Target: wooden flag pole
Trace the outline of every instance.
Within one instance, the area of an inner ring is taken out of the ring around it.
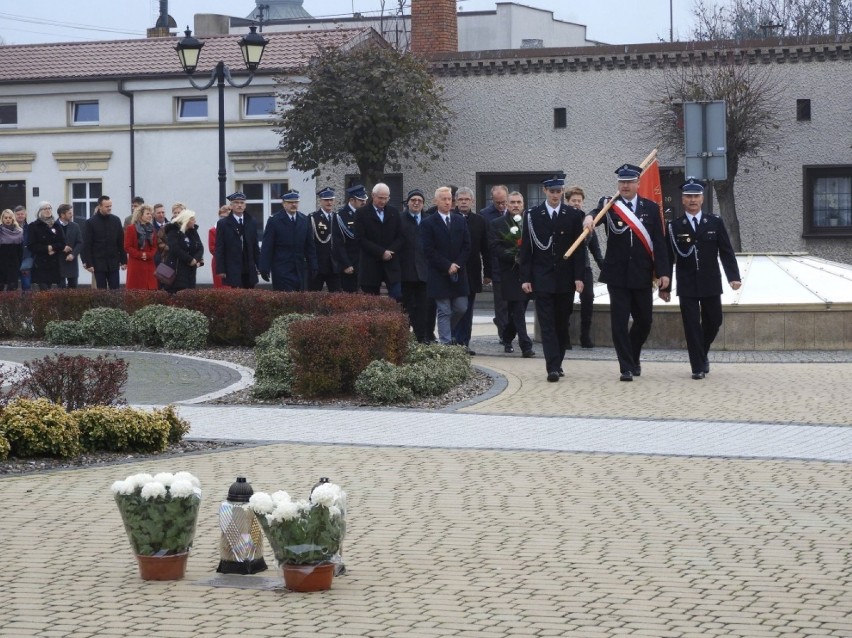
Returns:
[[[579,246],[583,242],[590,232],[589,228],[584,228],[581,234],[569,248],[562,259],[569,259]],[[598,213],[593,220],[593,229],[612,206],[619,193],[617,191],[615,194]],[[644,170],[648,166],[656,159],[657,151],[655,147],[639,166]]]

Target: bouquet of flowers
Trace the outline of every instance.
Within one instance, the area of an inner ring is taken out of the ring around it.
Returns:
[[[270,495],[259,491],[250,497],[248,506],[257,516],[280,565],[314,565],[339,561],[339,552],[345,533],[345,513],[346,493],[337,485],[329,482],[316,486],[308,500],[293,500],[287,492],[279,491]]]
[[[142,556],[169,556],[188,552],[191,547],[195,532],[201,498],[199,479],[187,472],[152,474],[141,473],[129,476],[124,480],[113,483],[112,488],[131,546],[136,554]]]
[[[523,236],[523,218],[521,214],[515,214],[511,219],[508,229],[500,234],[501,240],[507,253],[513,257],[517,263]]]

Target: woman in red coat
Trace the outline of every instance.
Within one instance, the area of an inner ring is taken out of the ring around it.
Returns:
[[[141,205],[133,214],[130,225],[125,230],[124,248],[128,255],[126,285],[126,289],[137,289],[158,290],[158,283],[154,275],[156,265],[154,261],[157,245],[153,223],[153,211],[151,205]]]
[[[213,288],[224,288],[223,277],[216,273],[216,263],[215,256],[211,258],[211,265],[213,277]],[[216,235],[216,225],[209,230],[208,237],[208,246],[211,255],[215,255]],[[230,206],[226,205],[220,207],[218,214],[219,218],[227,217],[230,212]]]

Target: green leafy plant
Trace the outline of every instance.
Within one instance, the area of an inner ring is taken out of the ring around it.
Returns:
[[[52,345],[81,345],[86,343],[86,338],[80,321],[66,320],[50,321],[45,328],[45,340]]]
[[[114,308],[106,308],[102,307],[87,310],[80,319],[81,327],[86,342],[95,345],[125,345],[132,342],[130,323],[130,316],[126,311]]]
[[[8,458],[11,448],[10,444],[2,434],[0,434],[0,460],[4,460]]]
[[[18,457],[46,456],[64,458],[75,456],[80,452],[80,438],[78,423],[62,406],[43,398],[33,400],[24,398],[12,400],[4,409],[0,418],[0,434],[8,443],[10,448],[9,453]]]
[[[157,320],[163,315],[167,314],[171,311],[171,307],[161,304],[151,304],[136,311],[131,317],[131,330],[134,341],[145,346],[162,346],[162,339],[158,332],[156,324]]]
[[[201,492],[198,479],[188,472],[179,472],[174,474],[163,473],[153,476],[149,474],[139,474],[128,476],[125,480],[113,482],[112,489],[131,545],[136,555],[163,556],[185,553],[191,548],[195,533],[201,498]]]
[[[154,321],[156,332],[164,347],[174,349],[198,349],[206,346],[209,332],[209,319],[199,311],[180,308],[168,308],[168,311],[158,313]]]
[[[79,428],[81,444],[87,450],[125,451],[132,452],[161,452],[166,450],[169,444],[170,424],[161,414],[128,407],[94,406],[72,412]]]
[[[414,398],[414,394],[411,388],[403,384],[399,374],[399,367],[386,361],[377,360],[370,363],[361,373],[358,377],[355,384],[355,390],[358,395],[373,403],[388,404],[411,402]]]
[[[279,564],[302,565],[312,565],[332,561],[339,552],[346,531],[345,518],[345,507],[346,495],[340,487],[332,483],[322,483],[313,489],[310,499],[294,501],[287,492],[279,491],[271,495],[261,492],[255,493],[247,505],[257,516]]]
[[[164,408],[154,410],[154,414],[166,421],[169,426],[168,442],[171,444],[179,443],[190,430],[190,426],[189,422],[178,415],[174,406],[169,405]]]
[[[269,329],[257,338],[255,349],[256,364],[255,371],[255,384],[252,391],[255,397],[269,399],[290,395],[295,378],[294,367],[289,347],[289,328],[293,323],[312,318],[308,315],[293,313],[276,318]]]

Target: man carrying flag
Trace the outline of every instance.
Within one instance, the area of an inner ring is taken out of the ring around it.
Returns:
[[[652,322],[653,286],[655,278],[659,278],[661,289],[668,289],[671,272],[658,205],[648,199],[638,196],[639,180],[642,168],[625,163],[615,171],[618,177],[618,197],[600,223],[605,223],[608,240],[600,281],[606,283],[610,297],[610,307],[612,338],[620,366],[620,381],[630,381],[641,374],[641,350],[650,332]],[[606,204],[608,198],[601,198],[596,209],[585,217],[584,226],[593,232],[594,217]],[[633,325],[628,328],[632,315]]]

